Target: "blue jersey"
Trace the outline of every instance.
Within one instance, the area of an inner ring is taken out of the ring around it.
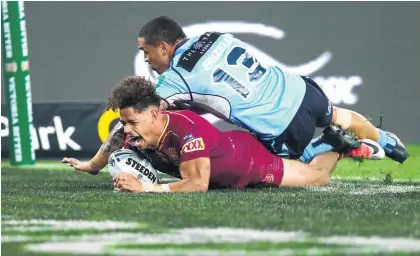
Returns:
[[[176,100],[188,100],[203,104],[215,110],[234,123],[255,133],[262,139],[271,139],[280,135],[287,127],[297,112],[303,100],[305,94],[306,86],[302,78],[298,75],[285,72],[278,67],[267,66],[259,62],[249,51],[244,43],[229,34],[213,33],[206,33],[198,37],[191,38],[185,41],[176,49],[169,69],[160,75],[156,84],[158,94],[163,98],[167,99],[170,103]]]

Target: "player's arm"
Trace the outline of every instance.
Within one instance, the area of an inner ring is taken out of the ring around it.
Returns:
[[[211,170],[210,153],[210,148],[212,148],[213,141],[208,137],[212,135],[208,135],[200,126],[200,124],[196,119],[195,126],[192,131],[183,134],[184,136],[179,136],[180,142],[183,145],[180,152],[180,162],[179,169],[182,180],[167,184],[160,185],[164,192],[192,192],[207,191],[209,187]]]
[[[201,157],[199,158],[183,162],[180,165],[180,172],[182,180],[175,182],[166,184],[156,185],[150,186],[152,185],[143,184],[145,192],[198,192],[202,191],[204,192],[208,191],[210,178],[210,159],[206,157]]]
[[[207,191],[209,187],[211,166],[209,157],[202,157],[195,159],[180,163],[180,172],[182,179],[181,181],[175,182],[169,185],[170,190],[174,192],[188,192]]]
[[[183,134],[187,136],[180,136],[180,141],[183,145],[180,154],[180,164],[179,169],[182,180],[172,183],[159,185],[145,184],[143,186],[145,192],[192,192],[207,191],[209,187],[211,170],[210,153],[210,149],[213,142],[206,133],[204,130],[199,129],[200,124],[196,122],[194,132]]]
[[[158,193],[167,192],[177,193],[184,192],[204,192],[208,191],[210,178],[210,160],[207,156],[189,160],[181,163],[179,168],[181,173],[182,180],[167,184],[155,184],[148,182],[140,182],[135,176],[130,173],[120,173],[116,178],[113,185],[119,190],[137,193],[146,192],[154,192]]]
[[[84,162],[78,160],[74,158],[68,158],[66,157],[62,159],[62,163],[67,163],[71,168],[72,166],[75,170],[92,174],[98,174],[100,170],[102,170],[107,164],[109,156],[115,151],[122,148],[124,146],[124,142],[125,136],[122,124],[118,123],[111,131],[108,137],[97,152],[93,158],[88,161]]]
[[[101,169],[106,166],[109,156],[115,151],[122,148],[124,146],[124,142],[126,135],[124,132],[124,127],[121,122],[118,122],[115,126],[111,131],[110,134],[102,145],[97,153],[94,158],[90,159],[93,160],[97,160],[97,164],[98,162],[102,167]]]
[[[205,131],[197,129],[191,133],[183,134],[187,136],[179,136],[181,145],[183,145],[180,154],[180,162],[179,169],[182,180],[167,184],[156,185],[151,183],[146,182],[140,183],[136,177],[126,174],[122,174],[117,177],[116,182],[117,186],[125,190],[133,192],[155,192],[159,193],[164,192],[192,192],[207,191],[209,187],[211,167],[210,156],[210,150],[212,142],[208,135],[204,135]],[[196,138],[193,136],[202,135],[201,137]],[[199,124],[197,122],[195,128],[198,128]]]

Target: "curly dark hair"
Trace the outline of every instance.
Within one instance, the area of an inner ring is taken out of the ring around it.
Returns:
[[[141,112],[147,109],[151,105],[159,107],[161,99],[159,95],[156,92],[153,82],[149,80],[144,77],[136,76],[128,76],[121,80],[117,86],[113,90],[108,98],[108,102],[106,106],[106,110],[112,109],[113,110],[121,109],[129,107],[133,107],[137,112]]]

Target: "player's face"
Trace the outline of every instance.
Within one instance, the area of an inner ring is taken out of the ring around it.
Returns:
[[[140,112],[135,111],[132,107],[128,107],[120,110],[120,120],[124,127],[124,132],[130,136],[135,138],[138,147],[143,150],[149,148],[156,146],[158,138],[156,135],[156,129],[154,124],[156,117],[152,112],[150,108]]]
[[[151,69],[155,71],[159,74],[161,74],[169,68],[171,59],[170,54],[171,48],[166,42],[161,42],[156,45],[147,44],[142,36],[141,38],[138,39],[138,46],[140,51],[141,49],[144,53],[145,62],[149,63]]]

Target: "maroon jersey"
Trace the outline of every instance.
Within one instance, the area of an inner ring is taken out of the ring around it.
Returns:
[[[272,154],[251,135],[243,131],[237,131],[221,132],[210,123],[202,117],[188,110],[181,111],[165,111],[161,113],[168,116],[168,123],[159,141],[156,152],[162,159],[166,159],[176,165],[178,165],[183,162],[203,157],[210,158],[211,164],[210,187],[214,188],[218,187],[241,188],[254,185],[268,184],[279,185],[283,177],[283,163],[281,158]],[[161,171],[179,177],[179,173],[174,175],[173,170],[158,169]]]

